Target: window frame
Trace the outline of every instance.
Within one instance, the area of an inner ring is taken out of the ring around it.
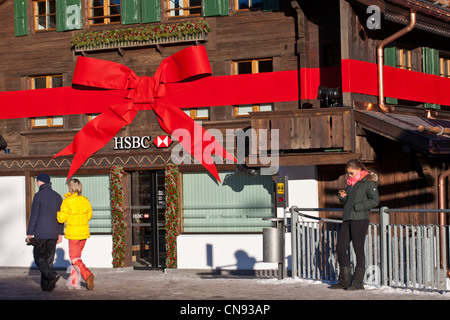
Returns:
[[[186,17],[199,17],[203,16],[203,1],[205,0],[200,0],[200,4],[197,6],[190,6],[190,2],[193,0],[178,0],[183,4],[179,8],[175,8],[171,9],[170,6],[170,1],[172,0],[165,0],[165,13],[168,19],[174,19]],[[182,10],[184,14],[176,15],[171,15],[172,11],[173,12],[174,12]],[[196,9],[200,9],[200,13],[190,14],[190,11]]]
[[[60,77],[61,79],[61,87],[63,82],[64,78],[62,74],[49,74],[51,75],[30,76],[29,79],[30,86],[31,90],[33,90],[37,89],[35,86],[35,81],[33,80],[40,78],[45,78],[46,82],[46,87],[44,88],[53,88],[52,80],[56,77]],[[56,125],[55,126],[54,121],[56,117],[61,117],[63,116],[49,116],[51,117],[46,117],[47,119],[47,125],[36,125],[36,118],[46,118],[44,117],[35,117],[31,118],[31,128],[56,128],[54,127],[62,128],[64,125],[64,119],[62,118],[62,124],[58,124]]]
[[[263,1],[260,2],[260,6],[252,6],[252,0],[247,0],[248,4],[248,8],[239,9],[239,0],[234,0],[235,5],[234,6],[236,12],[248,11],[258,9],[262,9],[263,7]]]
[[[206,108],[197,108],[183,109],[184,112],[194,120],[209,120],[210,116],[210,111],[209,113],[210,108],[204,107]],[[198,116],[198,110],[200,109],[204,110],[203,109],[208,111],[208,115],[206,116]]]
[[[238,64],[241,63],[246,63],[251,62],[252,70],[252,74],[255,74],[260,73],[259,66],[259,62],[264,61],[271,61],[272,63],[272,71],[270,72],[273,72],[273,67],[274,59],[272,58],[259,58],[255,59],[250,59],[238,60],[232,61],[232,66],[233,74],[235,75],[239,75],[238,70]],[[239,109],[243,107],[247,107],[252,106],[252,111],[250,112],[259,112],[261,108],[261,104],[255,104],[251,105],[235,105],[233,109],[234,109],[234,116],[237,118],[249,117],[249,114],[240,114]],[[273,111],[273,104],[271,104],[272,106],[271,111]]]
[[[35,32],[40,32],[53,31],[57,30],[57,19],[56,4],[56,0],[34,0],[32,1],[33,5],[33,9],[32,14],[33,20],[33,24]],[[46,10],[45,14],[37,14],[38,8],[38,3],[42,3],[42,2],[46,3]],[[38,28],[39,24],[39,17],[42,17],[45,16],[46,26],[43,30]],[[47,20],[49,16],[54,16],[54,21],[55,25],[54,28],[48,27],[47,25],[48,21]],[[53,13],[49,12],[49,4],[50,2],[54,2],[54,7],[55,11]]]
[[[119,14],[111,15],[111,7],[121,7],[122,3],[118,4],[111,5],[111,0],[104,0],[103,6],[94,6],[94,0],[88,0],[87,9],[87,18],[89,26],[106,25],[121,24],[122,17],[121,16],[121,9],[119,10]],[[100,8],[103,7],[103,16],[93,16],[93,9]],[[119,21],[111,21],[111,18],[119,17]],[[103,23],[96,23],[95,20],[99,20],[103,18]]]
[[[441,77],[450,78],[450,56],[439,55],[439,76]]]
[[[411,71],[412,69],[412,50],[405,48],[401,47],[397,47],[396,50],[396,66],[397,68]],[[406,60],[405,58],[406,55]]]

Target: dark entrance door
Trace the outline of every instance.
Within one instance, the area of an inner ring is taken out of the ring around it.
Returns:
[[[132,264],[134,268],[144,268],[157,269],[165,267],[166,252],[165,247],[165,188],[164,184],[165,180],[164,171],[136,171],[131,174],[131,208],[132,230]]]

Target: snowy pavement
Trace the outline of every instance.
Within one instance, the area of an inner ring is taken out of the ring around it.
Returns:
[[[41,276],[37,270],[29,270],[25,268],[0,268],[0,300],[154,300],[161,301],[162,305],[168,305],[162,300],[171,301],[177,301],[170,311],[179,314],[190,311],[186,308],[191,308],[195,305],[217,303],[225,308],[225,301],[244,303],[247,309],[249,302],[251,307],[263,312],[265,306],[277,305],[282,301],[306,300],[311,301],[337,300],[341,301],[348,300],[450,300],[450,292],[435,292],[378,287],[371,285],[366,285],[366,290],[360,291],[332,290],[327,288],[330,283],[308,280],[287,278],[280,280],[275,278],[237,275],[216,275],[206,272],[192,272],[179,270],[161,271],[150,271],[126,269],[122,270],[110,269],[93,270],[95,277],[95,285],[94,290],[88,291],[84,284],[80,290],[69,290],[66,285],[69,274],[63,271],[57,272],[62,276],[53,292],[42,292],[39,285]],[[200,310],[192,309],[193,313]],[[235,312],[243,312],[239,309]]]

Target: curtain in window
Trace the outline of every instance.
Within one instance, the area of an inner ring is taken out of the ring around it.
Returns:
[[[263,220],[264,217],[274,217],[273,202],[273,181],[271,176],[261,176],[251,177],[241,172],[226,172],[218,174],[223,184],[219,184],[206,173],[183,173],[183,196],[183,232],[209,233],[242,232],[262,232],[262,227],[272,227],[271,222]]]

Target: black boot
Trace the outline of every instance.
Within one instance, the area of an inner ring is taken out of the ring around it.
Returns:
[[[365,274],[365,268],[356,267],[355,270],[353,281],[352,285],[347,288],[349,290],[364,290],[363,282]]]
[[[351,267],[341,267],[340,274],[340,281],[337,283],[328,287],[331,289],[345,289],[350,285],[351,281]]]

